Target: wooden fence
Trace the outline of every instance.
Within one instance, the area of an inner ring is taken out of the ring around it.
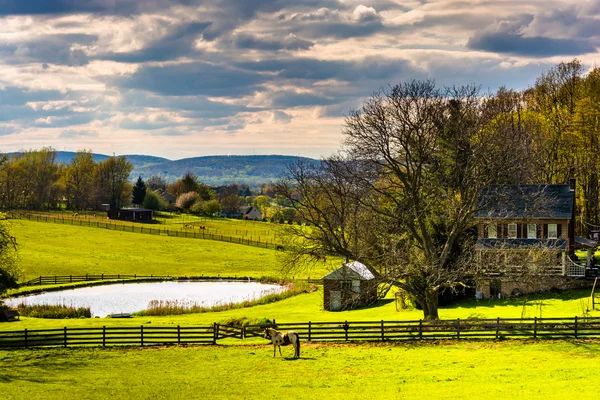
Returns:
[[[86,219],[70,218],[66,218],[63,216],[47,215],[43,215],[20,212],[9,212],[8,217],[14,219],[27,219],[31,221],[43,222],[100,228],[127,232],[177,237],[211,240],[220,241],[257,247],[270,248],[274,249],[282,247],[271,238],[262,242],[260,237],[257,239],[230,236],[206,232],[202,230],[190,232],[186,230],[168,229],[164,227],[141,224],[129,224],[121,222],[115,222]]]
[[[358,321],[291,323],[276,324],[277,329],[284,331],[293,330],[299,333],[306,341],[347,341],[426,340],[463,339],[476,338],[480,339],[539,338],[587,338],[600,337],[600,318],[587,318],[575,317],[573,318],[491,319],[442,320],[384,321]],[[259,326],[248,326],[243,329],[243,337],[262,336],[263,328]]]
[[[423,340],[516,339],[600,338],[600,318],[576,318],[491,319],[445,320],[431,321],[425,320],[403,321],[359,321],[280,323],[273,321],[271,325],[282,331],[293,330],[299,333],[302,340],[315,342],[330,341],[398,341]],[[140,326],[136,327],[67,328],[40,330],[0,331],[0,348],[14,348],[48,346],[61,347],[92,345],[100,346],[135,345],[216,344],[218,340],[229,338],[238,339],[257,337],[263,338],[264,325],[253,325],[242,327],[230,327],[215,323],[209,326],[171,327]]]

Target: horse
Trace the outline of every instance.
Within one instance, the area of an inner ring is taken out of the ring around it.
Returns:
[[[274,349],[274,353],[273,357],[277,356],[276,355],[276,348],[279,347],[280,356],[282,356],[281,349],[281,345],[287,345],[292,344],[294,348],[294,358],[300,358],[300,341],[298,333],[294,331],[290,331],[286,333],[280,332],[274,329],[270,328],[265,328],[264,335],[265,339],[271,340]]]

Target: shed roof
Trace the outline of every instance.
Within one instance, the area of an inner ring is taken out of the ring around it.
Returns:
[[[536,250],[534,249],[546,250],[550,249],[560,251],[567,251],[567,239],[526,239],[522,238],[512,239],[495,239],[481,238],[476,240],[476,249],[481,250],[513,250],[517,249],[528,250]]]
[[[355,261],[348,263],[344,264],[335,270],[323,277],[324,280],[370,280],[375,278],[371,271],[363,264],[357,261]]]
[[[569,185],[492,185],[484,188],[478,200],[478,210],[473,217],[481,219],[571,219],[573,210],[574,194]]]

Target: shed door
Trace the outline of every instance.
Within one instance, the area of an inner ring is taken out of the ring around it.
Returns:
[[[330,294],[330,308],[332,311],[336,311],[340,310],[342,305],[341,302],[341,292],[339,291],[331,291]]]

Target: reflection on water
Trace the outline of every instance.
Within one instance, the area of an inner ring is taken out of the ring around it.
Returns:
[[[180,281],[176,282],[162,282],[115,284],[82,288],[37,294],[10,299],[6,303],[13,308],[22,302],[29,305],[46,304],[61,304],[78,307],[90,307],[92,316],[104,317],[110,314],[131,313],[147,309],[150,300],[169,301],[175,301],[186,303],[195,303],[200,306],[205,307],[256,299],[272,293],[279,293],[285,290],[283,286],[250,282],[207,282]]]

